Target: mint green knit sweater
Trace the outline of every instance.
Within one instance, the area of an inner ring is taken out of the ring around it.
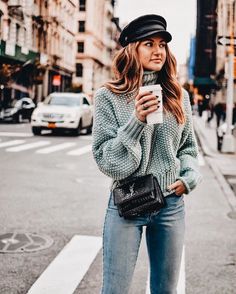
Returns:
[[[112,178],[112,188],[116,185],[117,181],[131,176],[138,176],[150,173],[156,176],[163,192],[165,197],[174,191],[167,191],[167,187],[178,179],[182,181],[186,188],[186,193],[189,193],[197,184],[200,178],[197,156],[198,156],[198,149],[193,129],[192,116],[188,94],[184,89],[184,96],[183,103],[186,116],[186,122],[183,126],[179,124],[171,113],[164,114],[164,119],[163,124],[149,125],[140,121],[135,115],[134,110],[134,100],[127,104],[127,99],[132,98],[131,94],[118,95],[113,93],[105,87],[101,87],[96,93],[95,98],[95,110],[93,132],[93,155],[99,168],[103,173]],[[148,85],[155,84],[157,77],[157,73],[153,72],[145,72],[143,78],[143,85]],[[151,143],[153,132],[157,132],[155,142]],[[152,158],[149,158],[152,143],[154,145]],[[150,159],[149,170],[146,170]]]

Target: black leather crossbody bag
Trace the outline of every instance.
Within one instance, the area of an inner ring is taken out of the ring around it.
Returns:
[[[119,183],[117,187],[115,187],[113,191],[114,203],[117,207],[120,216],[128,219],[131,218],[144,215],[145,214],[159,211],[161,208],[165,206],[166,202],[156,177],[150,174],[143,176],[139,176],[122,180]],[[153,137],[152,149],[150,153],[150,159],[153,153],[154,140],[155,134]],[[150,164],[150,160],[147,169],[147,171]]]

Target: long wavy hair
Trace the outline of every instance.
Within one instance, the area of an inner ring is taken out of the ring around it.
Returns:
[[[140,43],[139,41],[137,42],[128,44],[127,46],[119,50],[114,57],[112,65],[112,69],[114,74],[114,80],[107,82],[104,86],[111,90],[113,92],[119,94],[133,93],[134,98],[137,94],[142,83],[143,69],[138,56],[137,49]],[[176,60],[174,56],[170,51],[168,45],[166,45],[166,60],[162,68],[158,73],[157,83],[161,85],[163,93],[163,104],[164,110],[173,114],[179,124],[183,124],[185,121],[185,117],[183,108],[182,103],[182,92],[180,84],[177,80],[176,73],[177,73],[176,66]]]

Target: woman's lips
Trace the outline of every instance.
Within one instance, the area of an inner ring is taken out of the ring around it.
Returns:
[[[163,61],[160,59],[151,59],[152,62],[161,63]]]

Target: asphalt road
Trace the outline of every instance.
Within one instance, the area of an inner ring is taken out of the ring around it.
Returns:
[[[0,180],[0,222],[1,234],[10,232],[31,233],[49,236],[54,242],[49,248],[34,252],[10,253],[0,254],[0,294],[26,294],[31,287],[41,274],[74,236],[87,236],[102,237],[102,230],[106,206],[108,201],[110,180],[99,172],[89,150],[92,140],[91,136],[83,135],[76,137],[65,135],[57,136],[48,134],[38,137],[32,137],[29,124],[25,123],[20,125],[6,124],[0,124],[0,161],[2,170]],[[230,208],[216,180],[214,174],[202,158],[202,165],[203,181],[191,195],[186,196],[186,220],[187,230],[186,234],[185,257],[186,294],[206,293],[211,294],[227,294],[236,293],[236,220],[228,217]],[[89,294],[98,294],[101,285],[102,253],[100,249],[96,255],[74,293]],[[135,294],[142,294],[146,293],[147,267],[147,259],[145,247],[143,241],[130,293]],[[4,144],[14,140],[24,140],[19,144],[4,147]],[[27,149],[23,150],[14,147],[31,143]],[[74,154],[69,152],[77,150]],[[42,141],[47,143],[38,143]]]

